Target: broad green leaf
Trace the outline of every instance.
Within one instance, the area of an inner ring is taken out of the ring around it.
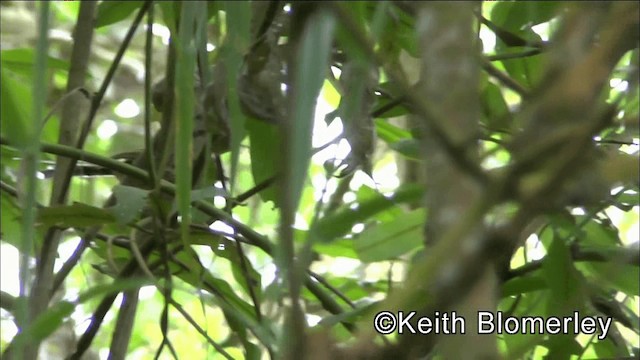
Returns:
[[[517,31],[526,26],[533,26],[551,20],[558,12],[559,8],[562,4],[558,2],[545,2],[541,1],[525,2],[517,2],[498,2],[493,8],[491,14],[491,20],[497,24],[506,27],[510,30]]]
[[[2,213],[0,225],[0,234],[2,241],[9,243],[18,249],[21,247],[21,237],[22,233],[21,224],[23,212],[21,208],[14,198],[3,191],[0,194],[0,215]],[[44,238],[44,229],[38,227],[35,229],[36,233],[34,238],[36,242],[36,248],[40,247]],[[33,247],[31,253],[33,256]]]
[[[410,113],[409,109],[402,104],[397,104],[392,107],[387,109],[387,108],[391,102],[397,102],[396,99],[391,99],[385,98],[381,96],[377,96],[376,103],[373,112],[377,119],[392,118],[406,115]],[[383,107],[387,110],[379,114],[378,113]]]
[[[217,196],[228,196],[228,193],[223,189],[212,186],[207,186],[207,187],[191,190],[191,200],[195,202],[196,201],[211,201]]]
[[[262,121],[249,118],[246,123],[247,130],[249,134],[251,163],[251,170],[254,181],[256,185],[274,176],[280,170],[281,152],[281,137],[279,129],[275,126]],[[273,201],[276,207],[279,207],[279,199],[274,185],[260,192],[260,196],[263,201]]]
[[[525,58],[521,58],[502,60],[502,62],[509,75],[526,88],[533,88],[537,86],[543,75],[542,54],[537,55]]]
[[[198,259],[196,259],[194,254],[182,251],[176,255],[177,260],[185,267],[176,272],[178,277],[195,287],[203,289],[213,294],[219,295],[227,301],[234,309],[253,319],[255,315],[253,307],[240,298],[234,291],[232,287],[225,281],[215,276],[202,266]]]
[[[33,70],[35,55],[35,50],[31,48],[20,48],[16,49],[9,49],[0,51],[0,58],[3,66],[6,66],[9,70],[16,71],[25,71],[29,73]],[[50,56],[47,56],[47,65],[49,69],[68,70],[70,62]]]
[[[354,239],[354,247],[360,259],[364,262],[371,262],[394,259],[412,250],[417,248],[423,244],[423,231],[425,220],[425,210],[419,209],[398,218],[391,222],[381,223],[367,229]]]
[[[358,61],[363,61],[367,59],[367,56],[357,40],[346,27],[339,24],[335,29],[335,37],[337,42],[346,54],[346,58]],[[353,3],[341,5],[342,9],[345,13],[353,22],[353,26],[362,29],[362,31],[366,31],[365,25],[362,20],[362,18],[358,13],[362,7],[362,2],[351,2]]]
[[[549,336],[547,340],[542,344],[549,349],[548,358],[553,359],[571,359],[571,355],[580,355],[582,352],[582,346],[577,342],[573,333],[566,334],[560,333],[560,334]]]
[[[357,204],[355,209],[353,204],[345,206],[333,213],[319,220],[316,225],[312,230],[313,236],[317,236],[319,240],[327,242],[339,237],[343,236],[349,232],[355,224],[363,222],[378,213],[396,205],[402,203],[417,203],[421,201],[424,191],[422,186],[414,184],[407,184],[400,188],[392,195],[388,197],[381,194],[365,202]]]
[[[557,8],[557,4],[546,3],[542,2],[500,2],[493,7],[491,20],[503,30],[511,33],[531,42],[540,42],[541,38],[531,28],[531,26],[550,20],[554,15]],[[504,60],[502,62],[509,75],[521,84],[528,88],[534,87],[542,77],[542,54],[524,58]],[[498,39],[496,45],[496,50],[500,52],[507,47],[502,41]]]
[[[536,345],[544,340],[544,335],[538,334],[527,334],[518,333],[514,334],[504,334],[504,339],[509,355],[504,357],[508,359],[517,359],[524,358],[524,354],[530,352]],[[546,302],[549,295],[549,291],[536,291],[521,296],[516,307],[513,312],[514,316],[538,316],[544,318],[548,316],[545,310]],[[508,311],[512,307],[506,308],[501,307],[500,311]]]
[[[482,110],[486,124],[490,130],[497,131],[501,130],[503,131],[509,129],[509,123],[507,122],[509,113],[509,109],[507,104],[503,97],[499,87],[491,82],[487,81],[481,95],[481,102]]]
[[[617,345],[615,343],[612,339],[605,338],[605,339],[601,341],[597,341],[593,346],[598,358],[602,359],[611,358],[620,358],[629,357],[631,355],[626,347],[621,344]]]
[[[262,358],[262,354],[261,347],[260,347],[252,342],[248,341],[242,343],[245,348],[245,358],[248,360],[259,360]]]
[[[314,244],[313,248],[317,253],[333,257],[343,257],[357,259],[358,256],[354,249],[354,239],[342,239],[341,240],[337,240],[329,244],[322,243],[318,243]]]
[[[247,295],[251,295],[250,294],[244,268],[246,268],[246,272],[254,292],[260,300],[261,296],[261,277],[260,273],[256,271],[249,259],[245,255],[244,262],[244,266],[240,256],[236,242],[225,238],[198,231],[196,235],[192,235],[192,242],[195,243],[198,238],[205,238],[205,245],[210,246],[211,250],[218,256],[227,260],[230,262],[233,275],[236,280],[242,287]]]
[[[371,26],[370,28],[371,32],[371,36],[374,41],[376,41],[381,37],[382,33],[387,26],[390,22],[390,18],[389,13],[390,3],[386,1],[376,2],[374,11],[371,21],[370,19]]]
[[[210,185],[203,188],[195,189],[191,191],[191,199],[192,203],[198,201],[203,201],[212,202],[216,196],[227,197],[229,194],[225,190]],[[203,223],[207,222],[212,218],[210,216],[195,207],[191,207],[192,219],[192,223]],[[173,211],[178,208],[176,208],[175,201],[171,210]],[[208,183],[211,183],[215,180],[210,180],[212,181]],[[189,239],[192,241],[194,239]],[[207,183],[206,181],[203,183]]]
[[[52,9],[56,19],[62,23],[71,22],[76,21],[79,8],[80,2],[74,1],[57,1],[52,3]]]
[[[157,3],[160,8],[162,13],[162,17],[166,26],[170,29],[171,33],[174,34],[177,32],[177,28],[179,11],[179,3],[175,2],[167,2],[161,1]]]
[[[240,151],[240,144],[245,135],[245,129],[246,117],[242,112],[238,95],[238,89],[237,80],[243,60],[243,56],[250,45],[250,27],[251,5],[247,2],[224,2],[224,6],[226,17],[226,27],[227,33],[224,46],[223,45],[222,55],[227,69],[229,116],[230,114],[230,125],[231,139],[230,143],[231,153],[231,162],[230,181],[232,194],[235,187],[235,182],[237,174]]]
[[[608,285],[619,291],[621,291],[628,295],[635,296],[640,296],[640,284],[637,279],[640,279],[640,268],[637,266],[611,262],[587,262],[578,264],[578,268],[585,271],[594,277],[594,282],[602,286]]]
[[[138,279],[120,279],[109,284],[95,286],[81,293],[76,302],[61,301],[52,306],[38,316],[24,332],[17,334],[12,343],[12,347],[20,343],[25,344],[41,341],[54,333],[73,312],[78,303],[83,303],[91,299],[111,293],[129,290],[136,289],[149,283],[149,280],[137,278]]]
[[[581,240],[584,241],[584,244],[609,247],[616,247],[620,244],[617,229],[611,225],[597,222],[591,218],[582,228],[584,236],[581,236]],[[578,217],[578,219],[583,219],[586,217]]]
[[[502,285],[502,292],[501,296],[504,298],[505,297],[513,296],[546,289],[548,286],[546,282],[545,278],[539,275],[532,275],[528,276],[521,276],[511,279]]]
[[[636,266],[628,265],[623,263],[612,261],[606,262],[585,262],[577,264],[578,268],[593,276],[596,282],[603,285],[611,286],[630,295],[640,295],[640,284],[637,280],[640,276],[640,269]],[[617,229],[608,224],[600,223],[590,219],[582,228],[581,238],[584,248],[594,251],[601,252],[603,256],[615,259],[616,254],[622,249],[618,235]]]
[[[548,255],[544,259],[542,267],[542,272],[551,292],[551,296],[549,304],[550,315],[557,315],[552,312],[560,314],[570,311],[581,310],[584,305],[584,296],[582,282],[583,280],[574,266],[571,254],[563,239],[555,236],[548,251]]]
[[[420,151],[419,144],[418,140],[414,139],[403,139],[390,144],[390,148],[398,152],[404,156],[410,159],[415,160],[421,160],[421,156]]]
[[[400,207],[391,207],[373,215],[369,220],[373,220],[381,222],[387,222],[392,221],[401,216],[405,213],[404,209]],[[376,189],[372,188],[368,186],[361,186],[356,192],[356,197],[355,204],[365,203],[380,196],[380,192]]]
[[[377,119],[375,120],[376,130],[379,138],[389,144],[394,143],[398,141],[411,138],[411,133],[408,131],[390,123],[383,120]]]
[[[11,140],[12,144],[19,148],[26,146],[31,135],[34,131],[31,111],[32,107],[26,104],[31,104],[31,92],[27,84],[23,81],[14,73],[3,67],[0,70],[0,83],[1,95],[0,102],[0,122],[3,136]]]
[[[267,327],[269,323],[259,323],[252,317],[247,315],[247,313],[237,311],[238,308],[224,301],[213,299],[213,303],[222,308],[230,328],[235,332],[240,333],[245,333],[247,329],[251,329],[253,333],[260,342],[273,348],[277,344],[276,339],[272,332]],[[246,351],[250,354],[253,350],[251,345],[246,344],[246,337],[242,338]]]
[[[21,211],[14,199],[2,191],[0,194],[0,210],[2,214],[0,218],[1,221],[0,226],[0,232],[3,240],[19,249],[20,235],[20,217]]]
[[[33,321],[29,327],[15,337],[12,342],[12,346],[26,345],[30,343],[38,343],[52,334],[63,324],[64,320],[72,314],[76,305],[71,302],[65,301],[61,301],[51,307],[41,314]]]
[[[396,11],[394,15],[398,17],[396,21],[397,26],[394,29],[393,35],[390,40],[397,43],[401,46],[400,47],[409,53],[412,57],[419,57],[417,35],[415,28],[415,16],[410,15],[402,11]]]
[[[241,339],[246,339],[245,333],[247,329],[251,329],[261,342],[272,346],[275,345],[275,339],[269,328],[265,325],[258,323],[255,315],[254,308],[239,297],[235,293],[229,284],[225,281],[214,276],[184,251],[177,255],[182,264],[188,266],[188,271],[182,271],[178,272],[178,276],[185,281],[198,289],[202,289],[216,296],[214,297],[205,296],[205,299],[220,307],[223,312],[232,331],[238,333]],[[249,344],[245,344],[245,350]]]
[[[311,140],[316,101],[325,78],[327,66],[332,49],[333,33],[335,26],[335,19],[330,12],[320,10],[308,19],[304,32],[301,36],[297,55],[298,63],[295,69],[295,95],[292,113],[288,128],[290,142],[287,148],[290,173],[284,175],[290,177],[291,188],[286,190],[293,201],[292,208],[297,208],[306,176],[311,153],[312,142]]]
[[[114,186],[113,193],[117,201],[115,205],[109,209],[109,210],[119,224],[123,225],[127,224],[136,219],[137,216],[145,205],[147,201],[148,191],[135,187],[120,185]]]
[[[143,286],[151,284],[151,280],[144,278],[128,278],[124,279],[118,279],[110,283],[96,285],[82,292],[78,297],[78,303],[85,303],[90,300],[98,298],[108,294],[121,292],[138,289]]]
[[[75,203],[72,205],[65,205],[41,208],[38,212],[37,221],[38,224],[46,227],[55,226],[66,228],[73,227],[86,227],[110,223],[116,220],[115,216],[108,210],[80,203]]]
[[[143,1],[129,1],[121,2],[103,1],[98,6],[95,28],[99,28],[105,26],[118,22],[125,19],[143,4]]]
[[[228,298],[228,293],[232,291],[227,283],[221,280],[214,280],[216,288],[222,290],[221,293],[214,298],[206,297],[213,305],[221,308],[231,331],[237,335],[242,343],[246,353],[251,355],[254,351],[254,344],[248,341],[247,330],[251,329],[252,333],[263,343],[272,347],[275,345],[275,338],[269,329],[267,324],[261,324],[256,321],[252,308],[234,295]]]
[[[330,80],[325,80],[322,89],[321,93],[324,99],[331,107],[336,108],[338,107],[340,100],[340,95],[333,85],[328,81]]]

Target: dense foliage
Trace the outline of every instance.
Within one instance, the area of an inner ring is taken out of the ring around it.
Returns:
[[[640,354],[639,144],[639,4],[635,2],[283,2],[275,1],[229,2],[108,1],[12,2],[2,2],[1,77],[1,138],[2,354],[11,359],[282,358],[286,359],[491,358],[637,358]],[[373,326],[381,311],[410,313],[434,323],[454,313],[467,319],[465,334],[377,334]],[[573,324],[559,334],[547,329],[479,333],[478,310],[511,318],[570,318]],[[594,331],[576,325],[584,318],[611,324]]]

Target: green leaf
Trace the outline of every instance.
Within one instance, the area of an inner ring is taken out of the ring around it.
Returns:
[[[236,295],[231,286],[225,281],[214,276],[189,254],[183,251],[178,254],[178,258],[183,265],[187,266],[187,272],[182,269],[177,273],[180,278],[198,289],[202,289],[210,293],[215,295],[215,297],[203,297],[219,307],[220,307],[224,314],[231,329],[238,334],[241,339],[246,338],[244,335],[247,329],[251,329],[258,339],[264,344],[272,346],[275,344],[275,339],[267,325],[259,323],[255,316],[254,308]],[[244,344],[246,349],[248,344]]]
[[[403,49],[413,57],[419,58],[417,34],[415,30],[415,16],[410,15],[402,11],[398,11],[394,14],[400,18],[396,23],[393,34],[391,41],[398,43],[401,48]]]
[[[176,2],[169,2],[161,1],[157,3],[161,9],[162,15],[163,20],[165,24],[170,30],[171,33],[174,34],[177,32],[177,13],[179,14],[178,8],[180,4]]]
[[[581,239],[585,244],[590,245],[610,247],[617,247],[620,242],[617,229],[609,224],[601,223],[591,219],[582,228],[582,234]],[[577,219],[584,219],[584,217],[580,217]]]
[[[594,282],[602,286],[610,286],[619,291],[621,291],[630,296],[640,296],[640,284],[638,280],[640,277],[640,269],[636,266],[611,262],[586,262],[578,264],[578,268],[585,271],[594,277]]]
[[[555,2],[544,2],[540,1],[532,2],[517,2],[498,2],[493,8],[491,14],[491,20],[497,24],[505,27],[515,32],[527,26],[532,26],[549,21],[558,13],[559,8],[562,4]]]
[[[288,127],[290,141],[287,145],[290,156],[288,156],[290,173],[284,175],[290,177],[291,188],[287,189],[289,196],[294,201],[292,208],[297,208],[306,176],[311,153],[312,141],[312,132],[316,101],[323,84],[332,48],[335,20],[332,14],[326,11],[320,10],[308,19],[304,32],[301,37],[296,56],[299,62],[295,69],[295,96],[292,117]]]
[[[531,275],[529,276],[521,276],[511,279],[505,283],[502,287],[502,294],[501,294],[503,298],[527,293],[542,290],[548,288],[545,278],[539,275]]]
[[[525,58],[502,60],[502,62],[508,74],[512,77],[519,83],[525,86],[525,88],[533,88],[538,84],[542,77],[543,71],[542,60],[543,56],[539,54],[537,55]]]
[[[577,267],[593,277],[595,282],[602,285],[610,286],[629,295],[640,295],[640,284],[637,280],[640,276],[640,269],[636,266],[610,261],[608,262],[584,262],[577,264]],[[604,257],[608,255],[615,259],[616,254],[623,248],[619,245],[620,241],[617,229],[611,225],[590,220],[583,226],[580,238],[586,249],[601,252]]]
[[[379,138],[389,144],[394,143],[398,141],[411,138],[411,133],[408,131],[390,123],[383,120],[377,119],[375,120],[376,130]]]
[[[29,327],[22,332],[18,333],[12,342],[12,347],[19,347],[31,343],[38,343],[52,334],[62,325],[65,319],[73,313],[76,305],[67,301],[61,301],[51,307],[41,314],[33,321]]]
[[[395,219],[394,221],[378,224],[363,231],[354,241],[354,247],[360,259],[364,262],[371,262],[395,259],[395,258],[419,247],[423,244],[423,231],[425,220],[425,211],[422,209],[418,209]]]
[[[481,100],[482,110],[486,124],[489,129],[494,131],[501,130],[508,130],[510,124],[507,122],[509,113],[509,109],[507,104],[503,97],[499,87],[491,82],[487,81],[481,95]]]
[[[62,301],[57,303],[38,316],[24,332],[19,333],[12,342],[12,346],[16,346],[22,344],[36,343],[48,337],[56,331],[73,312],[78,303],[83,303],[93,298],[107,294],[120,292],[139,288],[151,282],[146,279],[137,278],[135,279],[120,279],[110,284],[94,286],[80,294],[76,302]]]
[[[230,143],[231,153],[231,170],[230,175],[231,193],[233,194],[237,172],[241,142],[245,135],[245,129],[246,117],[241,109],[238,91],[237,78],[240,73],[241,66],[243,61],[243,56],[249,47],[251,6],[249,2],[223,2],[226,16],[226,22],[227,36],[222,51],[222,55],[227,69],[229,116],[230,114],[230,125],[231,139]]]
[[[208,236],[211,249],[216,255],[229,261],[231,265],[232,273],[237,282],[239,283],[247,295],[251,294],[248,287],[247,278],[243,269],[243,264],[235,241],[232,241],[225,238],[219,238],[217,246],[212,243],[212,237],[210,233]],[[249,259],[245,255],[244,262],[244,267],[246,267],[246,272],[249,278],[248,280],[251,284],[253,291],[260,300],[261,292],[261,277],[260,273],[256,271]]]
[[[323,243],[315,243],[313,247],[314,251],[320,254],[329,256],[334,257],[343,257],[357,259],[358,256],[354,249],[354,239],[341,239],[333,242],[329,244]]]
[[[262,121],[249,118],[246,124],[250,142],[251,170],[254,181],[256,185],[274,176],[279,170],[281,155],[280,151],[281,147],[281,137],[279,129],[275,126]],[[260,196],[263,201],[273,201],[276,207],[280,206],[275,185],[260,192]]]
[[[137,289],[143,286],[152,284],[151,279],[141,278],[128,278],[124,279],[118,279],[110,283],[96,285],[82,292],[78,297],[78,303],[85,303],[90,300],[109,294],[122,292]]]
[[[420,148],[418,140],[414,139],[403,139],[390,144],[390,148],[398,152],[408,158],[414,160],[421,160]]]
[[[525,353],[529,353],[539,343],[544,339],[544,335],[540,334],[522,333],[516,333],[514,334],[504,334],[505,344],[510,354],[504,358],[513,359],[517,359],[526,358]],[[548,317],[544,309],[549,293],[548,291],[536,291],[524,295],[519,298],[517,307],[513,315],[520,316],[531,316]],[[506,308],[501,307],[500,310],[507,311],[512,307]]]
[[[398,207],[391,207],[371,216],[367,221],[375,220],[381,222],[387,222],[392,221],[406,212],[404,208]],[[375,198],[379,198],[380,192],[376,189],[372,188],[368,186],[362,186],[355,192],[356,196],[355,204],[359,204],[368,202]]]
[[[98,225],[103,225],[109,223],[114,222],[116,218],[109,210],[95,207],[80,203],[74,203],[73,205],[57,206],[43,208],[39,210],[37,218],[37,223],[46,227],[56,226],[65,228],[74,227],[86,227]]]
[[[95,28],[99,28],[105,26],[124,20],[133,12],[143,4],[143,1],[103,1],[98,6]]]
[[[207,186],[207,187],[191,190],[191,199],[193,202],[198,201],[211,201],[217,196],[228,196],[228,193],[223,189],[212,186]]]
[[[194,110],[196,102],[194,91],[194,78],[196,58],[196,53],[193,30],[196,26],[195,15],[202,10],[205,4],[193,2],[183,2],[182,6],[178,36],[176,43],[176,61],[175,65],[176,79],[176,101],[177,113],[175,153],[176,191],[176,200],[178,211],[181,217],[180,225],[182,238],[185,244],[189,244],[189,227],[191,223],[191,196],[193,157],[193,133],[195,118]]]
[[[321,93],[324,99],[331,107],[336,108],[338,107],[340,99],[340,94],[331,83],[329,80],[325,80],[323,86]]]
[[[331,327],[339,323],[344,322],[355,322],[364,315],[369,312],[373,311],[381,302],[377,301],[362,305],[357,307],[336,315],[331,315],[326,317],[322,319],[318,325],[327,327]]]
[[[31,110],[32,106],[24,106],[32,103],[31,91],[28,86],[28,82],[23,81],[14,73],[3,67],[0,70],[0,104],[0,121],[2,133],[6,138],[11,140],[12,144],[18,148],[23,148],[27,145],[32,133],[34,132]]]
[[[77,20],[77,15],[79,11],[80,2],[74,1],[59,1],[51,3],[52,9],[56,19],[61,23],[73,22]]]
[[[2,191],[0,194],[0,210],[2,214],[0,218],[1,221],[0,226],[0,232],[2,240],[7,242],[19,249],[19,244],[21,236],[20,229],[20,217],[21,211],[14,199]]]
[[[392,118],[406,115],[410,113],[409,109],[402,104],[398,104],[385,111],[376,117],[379,119]],[[380,96],[376,96],[376,104],[374,108],[374,114],[377,109],[381,109],[382,107],[386,107],[392,102],[396,101],[396,99],[391,99]]]
[[[570,359],[572,355],[580,355],[582,352],[582,346],[577,341],[574,334],[571,333],[567,334],[563,334],[561,333],[553,336],[549,336],[548,340],[542,344],[549,349],[549,353],[546,355],[550,359]]]
[[[312,236],[316,236],[319,240],[327,242],[339,237],[343,236],[349,232],[355,224],[364,222],[372,216],[401,203],[417,203],[421,200],[424,193],[424,188],[416,184],[407,184],[398,189],[394,194],[388,197],[380,194],[365,202],[358,203],[356,208],[352,208],[353,204],[344,206],[335,212],[319,220],[312,230]]]
[[[3,66],[5,66],[13,71],[25,71],[30,73],[33,69],[35,56],[35,50],[31,48],[20,48],[16,49],[0,50],[0,58]],[[51,69],[64,70],[68,70],[70,62],[50,56],[47,56],[47,67]]]
[[[616,358],[629,357],[631,355],[626,347],[622,344],[616,345],[613,339],[606,338],[601,341],[597,341],[593,346],[598,358],[604,359],[609,358]]]
[[[531,26],[548,21],[552,18],[556,12],[558,4],[549,2],[500,2],[492,8],[491,20],[503,30],[518,36],[523,39],[530,42],[540,42],[541,38],[531,28]],[[542,77],[542,61],[543,55],[539,54],[531,57],[514,59],[504,60],[502,62],[508,74],[521,84],[528,88],[534,87]],[[498,39],[496,45],[496,50],[500,52],[507,47],[502,41]]]
[[[248,341],[243,341],[243,345],[245,348],[246,359],[249,360],[259,360],[262,358],[262,354],[261,347],[260,347],[252,342]]]
[[[571,310],[580,310],[584,305],[582,279],[573,264],[571,253],[561,237],[555,236],[548,251],[548,255],[544,259],[542,270],[543,274],[551,292],[551,296],[549,304],[550,315],[554,312],[561,314]]]
[[[135,187],[120,185],[116,185],[113,190],[113,193],[117,201],[116,204],[108,209],[119,224],[124,225],[129,223],[134,220],[135,220],[141,209],[145,206],[148,194],[148,191]]]
[[[196,288],[205,290],[213,294],[219,294],[232,307],[238,312],[242,312],[246,316],[255,320],[255,315],[252,306],[247,303],[238,296],[227,282],[219,278],[214,276],[211,272],[204,268],[197,258],[195,258],[195,253],[181,251],[176,256],[178,262],[187,268],[175,268],[178,277]]]

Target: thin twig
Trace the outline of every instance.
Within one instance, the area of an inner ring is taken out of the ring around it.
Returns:
[[[488,55],[486,56],[487,60],[492,61],[500,61],[514,59],[529,57],[540,54],[542,51],[538,48],[534,48],[518,52],[504,53],[500,54]]]
[[[308,269],[308,273],[316,280],[341,299],[350,306],[350,307],[355,308],[355,304],[344,294],[339,290],[329,283],[325,278],[318,274]]]
[[[54,278],[51,294],[52,295],[57,291],[71,271],[77,264],[81,258],[84,252],[89,246],[90,240],[89,241],[85,235],[81,239],[78,245],[72,254],[67,260],[56,274]]]
[[[182,307],[181,305],[171,298],[169,299],[169,303],[180,312],[183,317],[197,330],[219,353],[228,359],[233,360],[233,357],[219,344],[212,339]]]
[[[510,77],[506,74],[501,71],[492,64],[489,60],[485,58],[481,58],[481,63],[482,67],[488,74],[492,76],[498,80],[504,85],[515,92],[519,95],[524,99],[529,97],[530,94],[528,90],[514,79]]]

